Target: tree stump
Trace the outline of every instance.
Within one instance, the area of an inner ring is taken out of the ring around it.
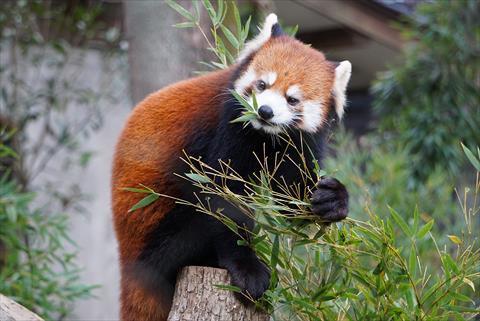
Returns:
[[[44,321],[39,316],[12,300],[0,294],[0,320],[3,321]]]
[[[214,268],[193,266],[183,268],[178,277],[173,302],[169,316],[167,321],[269,321],[269,316],[263,312],[258,310],[253,306],[246,306],[236,299],[232,291],[224,290],[214,286],[215,284],[230,285],[230,277],[226,270]]]

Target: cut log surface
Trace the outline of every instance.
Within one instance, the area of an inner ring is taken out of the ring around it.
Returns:
[[[0,294],[0,321],[44,321],[39,316],[12,300]]]
[[[247,307],[236,299],[233,292],[216,287],[215,284],[230,285],[230,277],[226,270],[206,267],[189,266],[184,268],[178,276],[172,307],[167,321],[269,321],[269,316],[263,312],[256,309],[253,305]]]

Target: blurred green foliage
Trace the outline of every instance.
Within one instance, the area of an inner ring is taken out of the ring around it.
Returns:
[[[80,282],[80,270],[76,264],[76,246],[68,237],[70,216],[84,209],[82,203],[87,197],[75,181],[68,179],[71,169],[86,166],[93,153],[82,145],[95,131],[102,127],[104,108],[117,99],[117,83],[111,74],[123,67],[118,64],[121,42],[119,29],[105,24],[102,18],[103,10],[101,2],[88,2],[19,0],[0,2],[0,127],[3,132],[0,148],[0,242],[0,293],[11,297],[48,320],[59,320],[71,316],[73,304],[76,300],[91,296],[93,287]],[[92,61],[101,61],[102,70],[96,70],[96,75],[85,75]]]
[[[335,139],[331,142],[336,154],[327,158],[324,163],[325,170],[348,185],[350,194],[350,215],[358,219],[364,219],[368,218],[367,208],[376,213],[385,212],[390,207],[394,208],[401,213],[412,213],[419,207],[421,217],[425,220],[435,219],[436,224],[443,229],[447,228],[452,233],[457,232],[463,222],[455,218],[458,207],[455,200],[452,196],[455,186],[443,170],[437,169],[427,175],[420,185],[415,178],[415,169],[412,165],[410,156],[407,151],[398,147],[393,150],[391,146],[381,145],[381,139],[375,135],[365,136],[359,142],[350,134],[343,129],[335,133]],[[405,218],[411,223],[413,216]]]
[[[47,320],[62,319],[71,314],[72,304],[75,300],[91,296],[91,292],[94,287],[82,284],[79,280],[79,269],[75,262],[76,255],[74,250],[75,245],[68,235],[68,216],[62,213],[48,213],[48,207],[38,207],[33,204],[36,197],[35,193],[23,191],[7,169],[3,168],[0,171],[4,173],[0,180],[0,293],[9,296],[32,311],[36,312]],[[15,156],[15,152],[3,144],[1,145],[0,159]]]
[[[424,179],[439,167],[453,177],[458,174],[464,160],[459,141],[463,142],[468,146],[476,146],[480,141],[480,3],[476,0],[448,0],[427,2],[419,5],[415,15],[401,28],[411,43],[407,49],[404,62],[400,65],[391,67],[373,87],[376,108],[380,116],[380,130],[388,144],[394,144],[408,152],[411,165],[417,178]]]

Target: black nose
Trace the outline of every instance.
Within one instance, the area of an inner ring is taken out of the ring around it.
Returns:
[[[268,120],[272,118],[274,115],[272,108],[266,105],[261,105],[258,111],[259,116],[264,120]]]

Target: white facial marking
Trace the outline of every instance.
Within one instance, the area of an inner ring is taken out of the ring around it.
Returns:
[[[299,100],[303,97],[302,92],[299,86],[297,85],[292,85],[287,89],[286,94],[287,96],[295,98]]]
[[[252,120],[251,123],[255,129],[261,129],[268,133],[275,134],[279,134],[282,130],[282,126],[291,124],[295,117],[295,113],[290,109],[284,96],[275,90],[268,89],[260,93],[257,93],[256,96],[257,103],[259,107],[266,105],[272,109],[274,116],[267,121],[272,125],[267,125],[263,124],[258,120]],[[249,103],[253,103],[253,100],[250,96]]]
[[[321,123],[323,122],[322,117],[322,107],[321,103],[313,101],[305,101],[303,104],[303,108],[302,123],[300,127],[304,130],[308,132],[315,132],[319,128]]]
[[[270,126],[264,125],[258,120],[254,119],[250,121],[250,122],[254,128],[258,130],[262,130],[270,134],[279,134],[282,130],[283,129],[279,126]]]
[[[277,78],[277,74],[274,72],[270,72],[265,75],[261,77],[263,81],[270,86],[272,86],[275,82]]]
[[[246,44],[244,48],[237,58],[237,61],[242,61],[252,53],[256,51],[266,43],[270,39],[272,31],[272,26],[278,23],[278,19],[275,14],[271,13],[266,18],[262,28],[257,36]]]
[[[236,92],[242,95],[243,94],[245,89],[249,86],[256,80],[257,76],[252,67],[248,68],[246,72],[244,72],[242,76],[234,83],[234,88]]]
[[[346,96],[345,92],[351,75],[351,63],[348,61],[343,61],[335,68],[335,78],[333,88],[333,92],[335,100],[335,108],[336,112],[340,119],[341,119],[344,113],[344,109],[346,104]]]

